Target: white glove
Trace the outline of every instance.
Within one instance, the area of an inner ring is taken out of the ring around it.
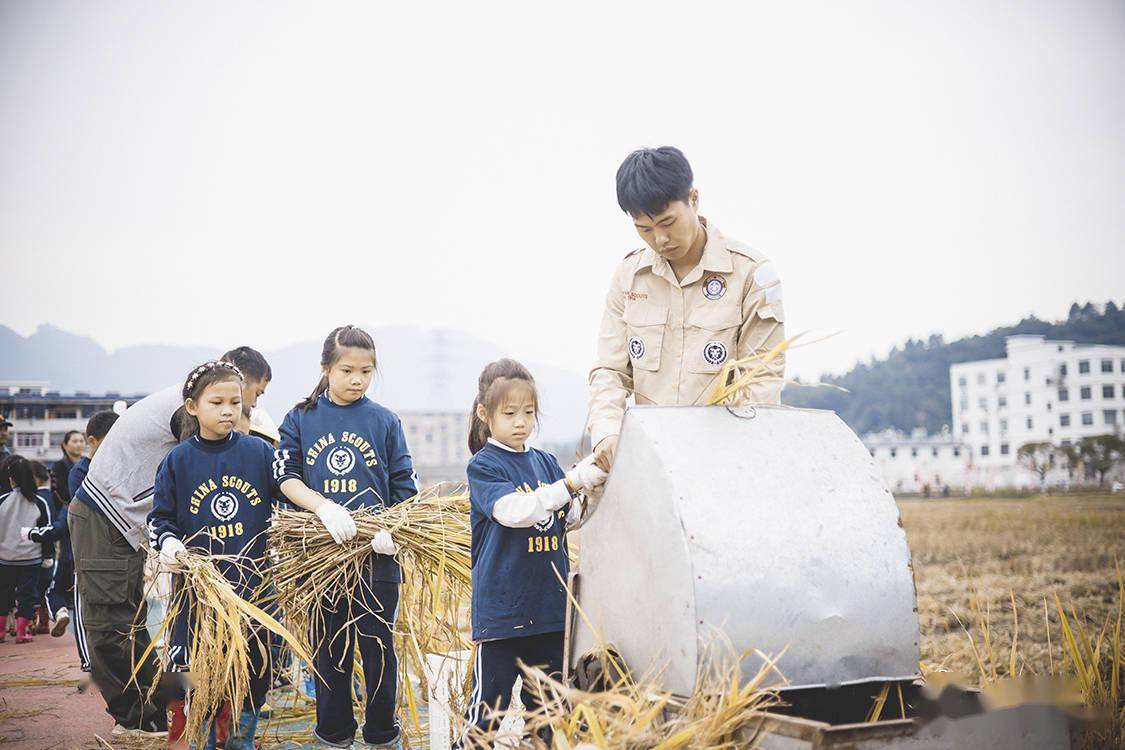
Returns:
[[[357,533],[357,529],[353,517],[344,507],[331,501],[326,501],[319,506],[315,512],[335,542],[341,544],[355,537]]]
[[[54,564],[54,560],[51,558],[45,558],[41,563],[41,567],[44,569],[49,569],[53,568]]]
[[[389,531],[385,530],[380,530],[375,533],[370,544],[375,553],[385,555],[394,555],[398,553],[399,549],[397,545],[394,541]]]
[[[20,527],[19,532],[20,538],[25,540],[34,541],[30,538],[29,533],[36,527]]]
[[[178,555],[186,551],[185,546],[181,540],[172,536],[168,536],[162,543],[160,548],[159,555],[160,562],[164,565],[169,567],[176,564]]]
[[[591,455],[578,462],[566,475],[568,482],[574,487],[585,493],[591,492],[602,485],[606,480],[609,474],[594,463],[595,456]]]

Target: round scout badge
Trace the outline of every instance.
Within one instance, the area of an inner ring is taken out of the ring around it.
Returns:
[[[628,348],[629,356],[634,359],[640,359],[645,354],[645,346],[643,341],[637,336],[633,336],[628,339]]]
[[[725,294],[726,288],[725,278],[717,274],[713,274],[704,281],[703,288],[703,292],[705,297],[710,300],[718,300]]]

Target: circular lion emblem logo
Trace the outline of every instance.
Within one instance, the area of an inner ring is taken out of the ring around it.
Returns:
[[[551,512],[546,520],[533,524],[535,529],[540,532],[545,532],[550,530],[554,526],[556,512]]]
[[[719,341],[710,341],[705,344],[703,354],[705,361],[712,365],[718,365],[724,362],[727,358],[728,353],[726,345]]]
[[[643,357],[645,352],[645,346],[643,340],[636,336],[633,336],[628,339],[628,349],[630,357],[634,359],[639,359]]]
[[[355,457],[351,450],[344,446],[338,446],[328,453],[327,458],[327,467],[334,475],[339,476],[347,474],[354,468],[355,462]]]
[[[211,502],[211,511],[214,517],[223,522],[231,520],[238,513],[238,501],[235,495],[228,492],[221,492],[214,496]]]

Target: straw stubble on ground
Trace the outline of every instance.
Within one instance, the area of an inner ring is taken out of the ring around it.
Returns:
[[[998,657],[1006,661],[1014,631],[1011,598],[1015,599],[1019,619],[1018,648],[1020,669],[1041,674],[1059,670],[1065,661],[1054,597],[1056,593],[1068,611],[1072,605],[1097,631],[1117,609],[1118,589],[1115,556],[1125,562],[1125,497],[1066,495],[1024,499],[910,500],[899,502],[914,563],[922,638],[922,661],[973,675],[979,671],[961,622],[980,640],[979,622],[982,613],[990,623],[989,634]],[[1050,651],[1044,611],[1046,599],[1050,634]]]

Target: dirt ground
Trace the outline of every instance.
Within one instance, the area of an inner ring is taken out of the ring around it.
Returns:
[[[914,563],[921,625],[923,662],[977,675],[978,666],[962,623],[971,631],[990,669],[979,626],[982,619],[989,624],[989,634],[997,661],[1006,663],[1014,632],[1012,596],[1018,613],[1017,671],[1057,672],[1064,660],[1055,601],[1056,594],[1069,612],[1071,606],[1095,633],[1118,608],[1118,582],[1115,559],[1125,559],[1125,496],[1051,496],[1020,499],[906,500],[899,503]]]

